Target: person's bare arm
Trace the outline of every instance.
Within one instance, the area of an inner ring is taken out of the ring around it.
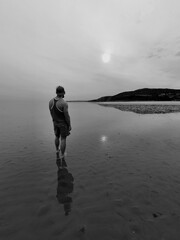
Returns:
[[[53,104],[53,99],[52,99],[49,101],[49,111],[50,111],[50,114],[51,114],[51,111],[50,110],[51,110]],[[52,116],[52,115],[51,115]]]
[[[68,109],[68,104],[66,104],[68,103],[64,104],[64,113],[65,119],[69,128],[69,132],[71,129],[71,123],[69,114]]]

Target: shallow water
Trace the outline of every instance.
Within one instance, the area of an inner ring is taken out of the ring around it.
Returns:
[[[179,159],[180,133],[180,112],[161,114],[144,114],[127,111],[108,106],[104,107],[93,103],[68,103],[72,122],[72,132],[67,141],[67,155],[66,160],[68,167],[62,171],[57,169],[54,142],[53,128],[46,102],[18,102],[2,104],[0,114],[1,122],[0,129],[1,141],[0,146],[1,150],[0,173],[0,239],[34,239],[79,239],[83,238],[92,239],[179,239],[180,235],[179,225],[180,221],[180,179],[179,175],[180,165]]]

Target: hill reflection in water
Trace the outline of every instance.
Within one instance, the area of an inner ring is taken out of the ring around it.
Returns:
[[[98,104],[101,106],[108,107],[112,107],[118,109],[122,111],[128,111],[133,112],[139,114],[160,114],[173,113],[180,112],[180,105],[174,104],[176,105],[170,104],[139,104],[141,103],[135,104],[136,103],[130,104],[112,104],[114,103],[109,104],[103,103]]]

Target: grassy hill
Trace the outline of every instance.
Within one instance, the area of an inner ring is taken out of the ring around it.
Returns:
[[[134,91],[130,91],[119,93],[115,95],[111,96],[104,96],[97,99],[91,100],[89,101],[92,102],[104,102],[123,101],[180,101],[180,90],[178,89],[157,88],[156,88],[145,88],[141,89],[138,89]]]

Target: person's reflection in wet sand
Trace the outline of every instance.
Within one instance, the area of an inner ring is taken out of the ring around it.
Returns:
[[[64,205],[65,216],[66,215],[67,217],[71,211],[72,197],[68,195],[73,192],[74,183],[73,185],[74,179],[71,173],[68,171],[66,161],[65,163],[65,159],[60,159],[57,155],[57,159],[56,161],[58,168],[57,176],[58,178],[57,192],[57,196],[56,196],[59,202],[60,203]]]

